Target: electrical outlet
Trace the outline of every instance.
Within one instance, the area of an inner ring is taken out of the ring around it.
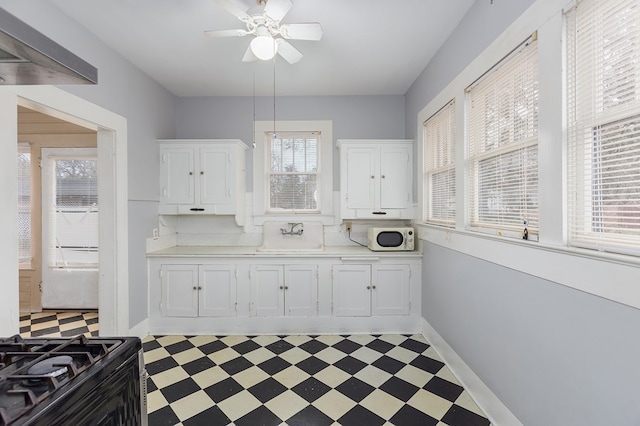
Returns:
[[[158,239],[159,237],[159,235],[158,228],[153,228],[153,239]]]
[[[352,229],[352,222],[348,221],[346,222],[345,223],[345,228],[348,233],[350,233]]]

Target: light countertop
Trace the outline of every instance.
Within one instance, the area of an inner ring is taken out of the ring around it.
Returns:
[[[405,258],[412,257],[420,258],[423,254],[419,251],[400,251],[374,252],[365,247],[355,246],[328,246],[321,250],[295,250],[261,251],[259,247],[251,246],[174,246],[172,247],[146,253],[148,257],[265,257],[293,257],[297,258],[304,257],[360,257],[365,258],[378,257],[382,258],[397,257]]]

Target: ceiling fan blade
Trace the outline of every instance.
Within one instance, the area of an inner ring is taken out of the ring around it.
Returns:
[[[281,38],[277,38],[276,41],[278,44],[278,48],[277,53],[285,59],[288,63],[293,64],[299,62],[303,56],[302,53],[285,40]]]
[[[251,48],[251,46],[249,46],[246,51],[242,59],[243,62],[253,62],[257,60],[259,60],[258,59],[252,51]]]
[[[237,17],[240,21],[245,22],[250,21],[251,17],[247,12],[241,9],[234,2],[230,0],[215,0],[218,5],[219,5],[232,15]]]
[[[279,22],[287,13],[293,5],[290,0],[268,0],[264,10],[264,12],[267,16],[275,21]]]
[[[323,32],[320,24],[316,22],[313,23],[284,24],[280,26],[280,34],[287,39],[310,40],[317,41],[321,39]]]
[[[244,36],[250,33],[246,30],[238,29],[234,29],[232,30],[212,30],[204,31],[204,34],[209,37],[216,38]]]

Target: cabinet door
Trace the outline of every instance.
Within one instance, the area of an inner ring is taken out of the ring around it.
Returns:
[[[380,209],[402,209],[408,207],[410,198],[409,189],[410,188],[409,181],[411,174],[410,154],[407,147],[401,146],[399,147],[382,147],[380,150],[380,199],[379,201]]]
[[[201,265],[199,271],[199,316],[207,316],[211,317],[226,316],[235,316],[236,312],[236,267],[228,265]]]
[[[333,287],[333,316],[369,316],[371,313],[371,265],[334,265],[332,271]]]
[[[224,213],[217,210],[224,205],[230,205],[232,196],[231,155],[231,151],[229,148],[217,147],[201,148],[199,151],[199,169],[197,173],[199,174],[199,196],[201,204],[217,204],[216,213]]]
[[[196,317],[198,314],[198,265],[162,265],[161,270],[161,311],[163,316],[188,317]]]
[[[160,171],[160,184],[161,188],[160,201],[161,204],[193,204],[195,199],[194,178],[194,150],[191,148],[166,148],[160,147],[161,160]]]
[[[376,166],[376,154],[377,150],[373,148],[357,147],[348,147],[346,155],[346,176],[342,177],[346,179],[346,200],[347,208],[352,209],[375,209],[375,199],[377,175]]]
[[[289,265],[284,268],[285,277],[284,281],[285,285],[285,314],[291,316],[317,316],[317,286],[318,274],[316,265]]]
[[[410,310],[410,265],[373,265],[372,274],[372,315],[407,315]]]
[[[250,283],[251,289],[251,308],[250,312],[252,316],[282,316],[284,313],[284,291],[283,266],[279,265],[274,266],[268,265],[257,265],[251,267]]]

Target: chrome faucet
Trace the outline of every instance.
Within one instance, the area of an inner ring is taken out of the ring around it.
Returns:
[[[282,235],[296,235],[301,236],[303,233],[303,223],[288,223],[289,229],[285,228],[281,228],[280,230]],[[299,226],[300,228],[296,231],[295,232],[295,228]]]

